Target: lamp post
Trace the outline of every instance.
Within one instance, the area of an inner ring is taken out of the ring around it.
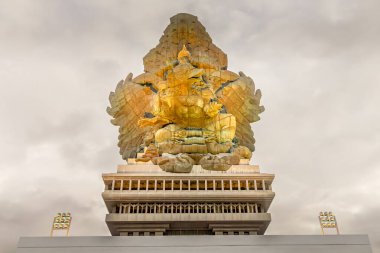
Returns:
[[[336,229],[338,235],[340,234],[336,218],[334,214],[330,211],[328,212],[324,211],[326,212],[320,212],[319,216],[319,220],[322,234],[325,235],[325,231],[324,231],[327,227],[328,229],[331,228]]]
[[[54,230],[66,230],[66,237],[67,235],[68,237],[71,224],[72,218],[70,213],[69,212],[65,213],[59,213],[54,217],[50,235],[52,238]]]

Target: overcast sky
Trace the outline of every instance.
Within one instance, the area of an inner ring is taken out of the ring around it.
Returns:
[[[266,234],[320,234],[317,214],[322,210],[335,211],[342,234],[369,234],[374,252],[380,252],[380,60],[380,1],[327,0],[323,1],[164,1],[38,1],[0,0],[0,170],[0,252],[14,252],[19,236],[48,236],[52,219],[56,212],[70,210],[73,216],[72,235],[110,235],[104,221],[106,209],[101,197],[103,186],[101,172],[115,172],[118,164],[124,163],[118,153],[117,143],[118,129],[109,123],[110,118],[106,113],[109,92],[131,71],[136,76],[143,71],[142,57],[155,46],[172,16],[180,12],[187,12],[197,16],[215,42],[229,56],[229,69],[235,72],[242,71],[253,78],[263,94],[262,102],[266,108],[261,120],[253,125],[256,141],[253,163],[260,165],[262,171],[277,174],[273,186],[276,196],[270,209],[273,218]]]

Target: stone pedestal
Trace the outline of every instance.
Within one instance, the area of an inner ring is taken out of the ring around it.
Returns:
[[[258,166],[245,164],[234,165],[227,171],[210,171],[202,169],[200,165],[194,165],[190,173],[171,173],[163,171],[156,165],[144,163],[135,163],[131,160],[129,165],[120,165],[116,173],[102,174],[105,185],[105,190],[102,195],[109,212],[106,217],[106,221],[112,235],[117,236],[145,236],[168,235],[250,235],[263,234],[271,220],[268,209],[274,197],[271,187],[274,175],[261,173]]]

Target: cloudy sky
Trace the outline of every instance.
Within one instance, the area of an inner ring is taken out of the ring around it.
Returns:
[[[380,252],[380,107],[380,1],[331,0],[321,1],[144,1],[40,1],[0,0],[0,7],[0,195],[0,252],[14,252],[19,236],[49,236],[52,217],[59,211],[70,210],[73,215],[72,235],[110,235],[104,221],[106,209],[101,198],[103,187],[101,172],[114,172],[117,165],[123,163],[118,154],[117,141],[117,128],[111,125],[105,110],[108,104],[108,94],[130,71],[137,75],[143,71],[142,57],[156,45],[171,16],[183,11],[196,15],[206,28],[216,45],[229,55],[229,70],[243,72],[252,77],[264,95],[262,101],[266,108],[261,120],[253,126],[257,140],[253,163],[261,166],[262,171],[277,174],[273,187],[276,197],[270,209],[273,219],[266,234],[319,234],[318,214],[320,210],[331,210],[336,213],[342,234],[369,234],[374,252]]]

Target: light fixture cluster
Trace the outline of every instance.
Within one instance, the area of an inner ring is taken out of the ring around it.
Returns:
[[[320,212],[319,216],[319,220],[322,232],[322,234],[326,234],[325,233],[324,229],[334,228],[337,232],[338,235],[339,233],[339,231],[337,221],[335,215],[330,211],[323,211],[325,212]]]
[[[65,213],[58,213],[54,218],[51,231],[51,236],[53,236],[53,231],[56,230],[67,230],[66,235],[67,236],[68,236],[72,220],[71,213],[67,212]]]

